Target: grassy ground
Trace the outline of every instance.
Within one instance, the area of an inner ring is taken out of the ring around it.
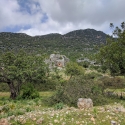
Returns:
[[[81,110],[77,108],[71,107],[69,107],[60,103],[60,104],[53,106],[55,107],[50,107],[46,106],[43,102],[43,98],[46,98],[51,96],[54,92],[40,92],[41,98],[39,98],[32,100],[9,100],[9,93],[0,93],[0,119],[3,120],[3,118],[7,121],[13,125],[59,125],[105,125],[111,125],[111,122],[116,122],[117,125],[125,125],[125,102],[124,100],[117,102],[115,102],[109,105],[99,106],[93,107],[92,109],[88,110]]]
[[[49,97],[55,92],[50,91],[46,91],[44,92],[39,92],[41,97],[45,98],[43,97]],[[9,98],[10,94],[10,92],[0,92],[0,98]]]

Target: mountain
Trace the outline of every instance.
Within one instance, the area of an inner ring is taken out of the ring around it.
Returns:
[[[63,35],[55,33],[44,35],[39,36],[35,36],[33,37],[23,33],[19,33],[1,32],[0,35],[0,50],[1,52],[10,51],[14,51],[16,52],[20,50],[20,49],[24,50],[28,52],[35,53],[45,53],[47,54],[56,53],[60,52],[58,53],[64,54],[68,56],[78,56],[81,54],[83,54],[92,53],[96,51],[94,48],[96,47],[94,46],[99,46],[106,43],[106,39],[107,35],[104,33],[100,31],[97,31],[93,29],[87,29],[83,30],[76,30]]]

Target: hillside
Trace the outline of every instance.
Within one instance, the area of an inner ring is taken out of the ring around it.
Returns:
[[[106,41],[106,34],[100,31],[97,31],[93,29],[87,29],[83,30],[79,30],[73,31],[63,35],[54,33],[52,34],[43,35],[39,36],[35,36],[33,37],[23,33],[14,33],[4,32],[0,33],[0,51],[4,52],[10,50],[8,51],[13,51],[17,52],[18,50],[22,49],[28,52],[34,53],[44,53],[48,54],[56,52],[58,52],[62,54],[64,54],[70,57],[70,56],[74,56],[73,55],[78,57],[80,54],[84,54],[91,53],[95,52],[95,46],[100,46],[100,45],[105,43]]]

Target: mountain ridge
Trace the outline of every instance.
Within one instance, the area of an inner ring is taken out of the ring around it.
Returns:
[[[95,51],[94,47],[97,46],[99,46],[106,43],[106,40],[107,34],[106,34],[101,31],[97,31],[94,29],[81,29],[79,30],[75,30],[62,35],[63,34],[56,33],[52,33],[44,35],[34,36],[30,36],[24,33],[20,33],[2,32],[0,34],[0,51],[4,52],[9,50],[10,51],[14,51],[16,52],[22,49],[25,51],[32,53],[40,53],[38,52],[50,54],[53,53],[59,53],[64,54],[68,56],[77,56],[81,54],[94,53]]]
[[[50,33],[42,35],[36,35],[34,36],[26,34],[28,33],[15,32],[0,32],[0,34],[7,34],[5,33],[10,34],[19,34],[26,35],[32,37],[42,36],[49,35],[55,35],[55,34],[64,36],[64,35],[68,34],[72,32],[83,31],[91,30],[104,33],[105,34],[107,34],[102,31],[89,28],[86,29],[82,29],[74,30],[68,32],[64,34],[56,33]]]

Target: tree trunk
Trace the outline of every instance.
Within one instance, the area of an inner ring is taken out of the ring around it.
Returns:
[[[15,99],[16,99],[17,95],[16,89],[15,88],[13,82],[9,81],[6,83],[9,85],[10,91],[10,98]]]
[[[17,96],[18,95],[20,95],[20,91],[22,84],[20,80],[17,84],[16,89]]]

